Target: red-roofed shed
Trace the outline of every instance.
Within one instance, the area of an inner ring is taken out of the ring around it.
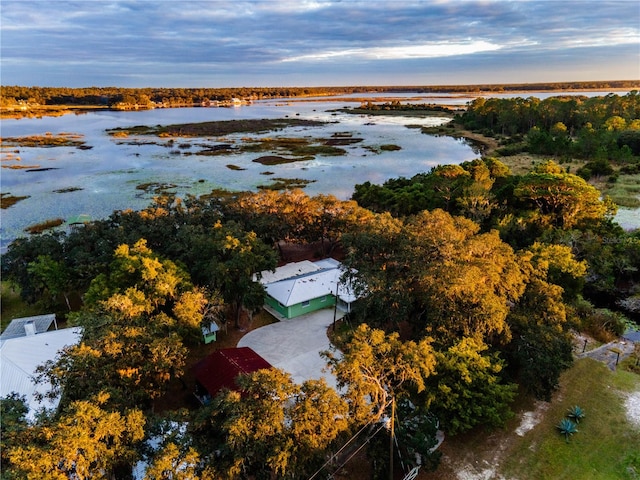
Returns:
[[[238,387],[235,381],[239,375],[252,373],[258,370],[272,367],[268,362],[249,347],[240,347],[217,350],[202,360],[193,367],[196,380],[196,395],[201,402],[206,403],[220,391],[225,388],[237,391]]]

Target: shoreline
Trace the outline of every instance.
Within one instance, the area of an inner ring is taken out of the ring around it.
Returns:
[[[576,94],[607,91],[609,93],[628,92],[640,89],[640,85],[631,87],[587,88],[551,88],[545,89],[542,84],[536,88],[497,89],[443,90],[433,90],[421,91],[424,87],[387,87],[380,91],[375,89],[380,87],[372,86],[370,92],[358,92],[359,97],[348,97],[354,93],[344,93],[340,94],[330,93],[323,95],[316,93],[291,97],[275,97],[262,99],[288,103],[317,102],[325,102],[332,97],[338,100],[351,103],[396,101],[398,94],[412,93],[413,97],[408,97],[404,100],[415,101],[427,98],[449,99],[472,99],[480,97],[496,95],[535,96],[535,94]],[[8,119],[37,118],[48,116],[60,116],[70,114],[82,114],[98,110],[111,111],[134,110],[145,110],[157,108],[227,108],[235,106],[233,103],[210,107],[197,103],[191,104],[179,104],[167,106],[160,104],[156,104],[149,107],[140,107],[133,105],[129,108],[115,107],[101,104],[89,105],[58,104],[46,105],[37,105],[19,104],[0,107],[0,120]],[[464,105],[457,105],[437,104],[453,109],[464,109]],[[383,97],[372,97],[371,94],[383,94],[388,95]],[[241,101],[252,101],[255,99],[248,98]]]

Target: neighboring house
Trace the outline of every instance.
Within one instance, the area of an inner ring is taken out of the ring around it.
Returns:
[[[22,337],[29,335],[39,334],[48,331],[52,324],[54,324],[57,331],[57,325],[54,313],[36,316],[13,319],[0,336],[0,342],[8,339]]]
[[[242,374],[248,374],[263,369],[273,367],[268,362],[249,347],[219,349],[196,364],[193,369],[196,380],[196,390],[195,395],[201,403],[206,404],[223,389],[237,390],[236,378]]]
[[[256,277],[263,285],[266,291],[265,306],[270,310],[285,318],[289,319],[324,308],[337,306],[340,310],[350,313],[353,302],[357,299],[350,285],[340,281],[344,271],[341,263],[334,259],[330,258],[314,262],[306,261],[291,263],[277,268],[275,272],[265,271]]]
[[[63,329],[40,333],[28,327],[28,334],[4,339],[0,342],[0,397],[5,397],[13,392],[25,396],[28,408],[27,419],[33,420],[36,411],[42,408],[49,410],[57,408],[60,399],[44,399],[40,403],[36,398],[37,394],[45,394],[51,390],[51,386],[48,382],[35,385],[34,380],[37,367],[49,360],[54,360],[59,352],[65,347],[77,344],[80,340],[82,331],[79,327]]]

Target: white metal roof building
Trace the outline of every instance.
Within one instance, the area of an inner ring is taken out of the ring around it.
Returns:
[[[258,281],[264,285],[287,279],[294,277],[311,273],[321,270],[321,267],[310,261],[306,260],[304,261],[294,262],[278,267],[273,271],[264,271],[254,277],[254,279]]]
[[[2,333],[0,336],[0,341],[29,335],[38,334],[46,332],[55,321],[55,314],[46,314],[37,316],[25,317],[12,320]]]
[[[344,284],[340,283],[341,271],[336,269],[326,271],[322,271],[280,281],[266,285],[265,288],[268,294],[281,303],[286,306],[291,306],[297,304],[327,295],[336,295],[345,302],[350,303],[355,300],[355,296],[346,288]]]
[[[60,350],[67,346],[77,345],[81,338],[81,328],[75,327],[11,338],[0,343],[0,397],[4,397],[14,392],[25,396],[29,411],[26,418],[32,420],[36,411],[42,408],[55,409],[59,403],[59,399],[45,399],[41,403],[36,400],[35,395],[47,393],[51,388],[51,384],[45,383],[35,385],[34,380],[37,367],[49,360],[54,360]]]
[[[275,272],[263,272],[258,277],[265,288],[267,295],[265,304],[287,319],[316,310],[333,306],[338,302],[338,307],[346,311],[350,311],[350,306],[357,298],[350,287],[340,280],[344,272],[341,263],[333,259],[329,258],[313,262],[307,261],[291,263],[277,268]]]

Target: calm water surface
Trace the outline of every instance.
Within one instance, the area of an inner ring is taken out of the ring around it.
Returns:
[[[68,219],[81,213],[94,219],[105,218],[114,210],[130,208],[139,209],[148,205],[153,195],[136,188],[140,184],[151,182],[175,184],[173,191],[179,195],[208,193],[215,188],[238,190],[256,190],[258,186],[272,183],[274,177],[312,180],[305,190],[309,195],[324,193],[348,200],[355,184],[367,181],[379,183],[396,176],[411,176],[439,164],[464,162],[478,157],[465,142],[445,137],[434,138],[406,125],[435,125],[445,122],[444,118],[376,117],[341,114],[326,111],[345,105],[343,103],[315,102],[294,103],[269,101],[236,108],[197,108],[163,109],[135,112],[101,112],[36,119],[2,120],[2,137],[67,133],[80,134],[91,149],[81,150],[74,147],[39,148],[14,148],[2,150],[2,165],[21,165],[51,170],[41,171],[1,168],[2,193],[30,197],[2,211],[1,235],[3,247],[22,233],[25,227],[53,218]],[[267,153],[233,154],[211,157],[183,154],[199,150],[198,143],[240,142],[244,136],[328,138],[335,133],[348,133],[364,140],[360,143],[344,147],[348,155],[333,157],[318,156],[314,160],[265,167],[252,160]],[[224,138],[186,139],[181,141],[193,145],[188,149],[177,149],[178,138],[173,146],[165,139],[150,136],[121,139],[108,136],[105,130],[118,127],[255,118],[279,118],[284,117],[323,120],[331,123],[318,127],[297,127],[269,133],[230,135]],[[398,151],[375,153],[364,147],[378,147],[385,144],[395,144],[402,148]],[[132,140],[152,141],[157,144],[137,145],[127,144]],[[82,189],[60,194],[55,191],[72,188]],[[231,170],[229,164],[245,170]]]

